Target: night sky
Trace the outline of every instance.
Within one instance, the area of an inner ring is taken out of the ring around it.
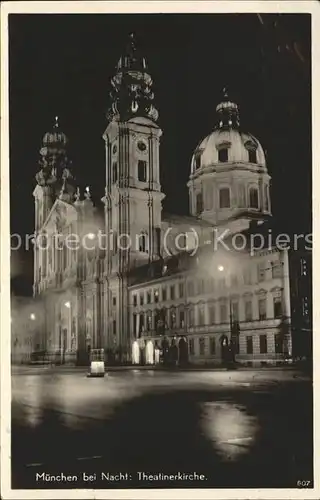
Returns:
[[[68,136],[74,173],[80,182],[90,184],[97,200],[104,196],[105,166],[103,132],[107,125],[106,112],[109,102],[110,79],[130,33],[135,32],[138,43],[147,58],[149,70],[154,82],[155,103],[160,113],[159,124],[163,130],[160,154],[162,184],[166,197],[163,209],[176,213],[188,213],[188,194],[186,186],[190,170],[191,156],[199,141],[211,132],[215,124],[215,107],[221,98],[224,85],[229,89],[229,96],[239,104],[242,128],[256,136],[267,151],[268,168],[272,178],[272,207],[276,228],[286,232],[311,232],[311,150],[310,15],[207,14],[105,15],[39,15],[9,15],[11,224],[11,233],[33,233],[34,201],[32,194],[34,188],[42,137],[53,125],[55,115],[59,115],[61,127]],[[14,253],[12,266],[13,286],[17,293],[29,293],[32,283],[32,251],[27,255]]]

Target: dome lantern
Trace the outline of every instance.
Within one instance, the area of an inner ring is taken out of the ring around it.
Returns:
[[[227,91],[226,86],[223,90],[223,97],[221,102],[217,105],[216,110],[218,118],[216,128],[223,129],[230,129],[228,128],[239,129],[240,127],[240,119],[238,105],[229,99],[228,91]]]

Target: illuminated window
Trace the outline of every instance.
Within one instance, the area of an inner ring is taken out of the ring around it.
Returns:
[[[157,303],[159,302],[159,292],[160,291],[156,290],[154,292],[154,302]]]
[[[145,233],[141,233],[139,237],[139,251],[142,252],[147,252],[147,238]]]

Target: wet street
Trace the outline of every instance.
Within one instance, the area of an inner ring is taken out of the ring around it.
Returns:
[[[311,488],[313,479],[312,416],[312,384],[308,377],[294,370],[264,369],[260,370],[208,371],[115,370],[110,372],[103,378],[87,378],[84,370],[73,368],[13,368],[12,384],[12,488],[124,488],[167,487],[272,488],[296,488],[298,481],[308,481]],[[192,479],[181,476],[164,479],[160,474],[196,473]],[[70,480],[46,480],[46,474],[73,476]]]

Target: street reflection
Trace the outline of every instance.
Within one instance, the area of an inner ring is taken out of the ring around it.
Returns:
[[[245,406],[227,402],[209,402],[204,404],[202,408],[201,427],[207,438],[211,440],[214,447],[222,459],[233,461],[248,453],[253,445],[256,437],[259,426],[257,417],[253,415],[249,415]]]

